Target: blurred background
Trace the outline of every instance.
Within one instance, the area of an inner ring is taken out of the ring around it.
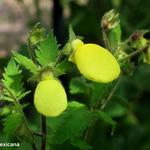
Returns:
[[[19,44],[26,42],[27,34],[31,28],[36,24],[34,23],[40,22],[44,26],[49,29],[53,28],[59,42],[63,44],[67,38],[67,28],[68,24],[72,24],[73,27],[76,33],[82,36],[84,36],[86,41],[94,42],[98,43],[102,43],[100,23],[101,18],[104,14],[104,13],[113,8],[119,12],[123,33],[123,38],[125,38],[131,34],[131,33],[137,29],[145,29],[149,28],[150,24],[150,17],[149,13],[150,1],[148,0],[136,0],[132,1],[128,0],[10,0],[0,0],[0,51],[1,55],[7,51],[18,48]]]
[[[53,29],[59,43],[63,45],[67,41],[68,35],[68,25],[71,24],[77,34],[84,37],[84,41],[88,42],[92,42],[104,45],[101,32],[100,21],[105,12],[109,11],[111,9],[116,9],[120,16],[122,32],[122,39],[124,40],[130,36],[136,29],[150,29],[150,0],[102,0],[0,0],[0,59],[8,56],[10,51],[16,49],[23,50],[27,40],[29,32],[38,21],[48,30]],[[121,106],[112,102],[108,108],[112,108],[110,115],[115,118],[118,123],[118,126],[114,135],[115,136],[110,136],[109,131],[101,123],[97,128],[100,126],[101,130],[96,131],[93,137],[92,146],[97,150],[100,148],[103,150],[150,150],[150,116],[149,118],[150,110],[150,66],[145,64],[140,64],[135,70],[133,76],[124,77],[121,81],[120,86],[117,93],[132,104],[132,111],[125,109]]]

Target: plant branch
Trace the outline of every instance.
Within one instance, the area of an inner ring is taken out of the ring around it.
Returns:
[[[101,110],[105,108],[108,103],[109,102],[116,91],[119,84],[120,78],[121,77],[119,77],[111,91],[108,96],[102,103],[101,107],[100,108]]]
[[[41,137],[43,136],[43,134],[39,132],[33,132],[34,135]]]
[[[55,64],[55,68],[61,59],[63,55],[63,52],[62,49],[57,57]]]
[[[29,55],[33,62],[36,64],[36,60],[34,54],[32,50],[31,42],[30,41],[28,37],[27,47]]]
[[[42,135],[41,142],[41,150],[46,150],[46,137],[47,133],[46,128],[46,117],[42,115],[41,116],[41,132],[43,136]]]
[[[125,57],[120,59],[119,61],[123,61],[124,60],[132,57],[144,51],[147,47],[145,47],[140,49],[139,49],[131,53]]]

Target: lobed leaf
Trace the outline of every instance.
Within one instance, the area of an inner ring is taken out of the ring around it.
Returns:
[[[62,60],[60,63],[59,62],[55,68],[56,72],[56,76],[60,76],[67,73],[68,72],[72,69],[72,64],[66,59]]]
[[[20,127],[23,122],[21,115],[19,113],[15,112],[16,113],[13,113],[6,118],[4,120],[4,124],[3,122],[4,127],[3,132],[5,133],[6,137],[6,138],[10,138],[15,135],[16,130]]]
[[[83,103],[83,106],[79,105],[75,104],[77,105],[72,104],[74,105],[68,107],[67,111],[63,113],[60,117],[56,118],[51,120],[51,122],[47,123],[50,125],[48,126],[53,126],[53,129],[56,132],[53,132],[53,134],[50,140],[53,144],[60,144],[66,141],[67,140],[72,139],[78,136],[80,136],[90,123],[92,119],[92,115],[91,114],[88,110],[86,106]],[[54,121],[55,123],[55,128],[53,125]]]
[[[23,66],[32,73],[35,74],[37,71],[37,67],[36,66],[31,60],[24,56],[19,54],[18,53],[13,51],[13,55],[15,60],[21,65]]]
[[[19,67],[18,67],[13,59],[11,59],[8,64],[7,66],[4,70],[2,82],[6,88],[7,87],[17,98],[22,92],[23,94],[24,90],[22,80],[22,73],[20,69],[19,71]],[[5,89],[4,89],[2,94],[3,94],[4,97],[12,98],[12,95]]]
[[[36,50],[36,52],[35,50],[36,56],[38,58],[36,58],[38,62],[41,66],[45,67],[52,63],[55,63],[57,55],[58,46],[57,41],[52,32],[51,32],[45,40],[41,41]]]
[[[90,95],[91,89],[90,85],[88,84],[85,78],[77,77],[76,77],[72,79],[70,83],[69,88],[71,94],[85,94]]]

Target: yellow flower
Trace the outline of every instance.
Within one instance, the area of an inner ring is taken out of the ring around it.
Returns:
[[[34,96],[34,104],[38,112],[45,116],[54,117],[59,115],[66,109],[67,105],[67,98],[66,93],[61,83],[57,80],[53,78],[54,79],[40,81],[36,88]]]
[[[105,83],[111,82],[119,76],[120,72],[120,67],[116,59],[115,58],[109,51],[102,47],[96,44],[84,44],[81,40],[77,39],[72,42],[72,46],[74,50],[73,54],[74,55],[70,57],[70,60],[75,63],[78,69],[83,76],[88,79],[96,82]]]

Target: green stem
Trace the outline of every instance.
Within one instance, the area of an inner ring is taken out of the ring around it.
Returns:
[[[60,52],[56,60],[55,67],[57,66],[57,65],[60,61],[63,55],[63,51],[60,51]]]
[[[11,96],[14,100],[16,106],[17,106],[20,113],[24,121],[26,127],[30,134],[31,134],[32,138],[32,143],[31,143],[33,150],[37,150],[36,146],[34,142],[34,137],[32,132],[29,127],[28,122],[26,118],[22,108],[16,97],[11,90],[1,83],[0,82],[0,86],[1,86],[6,89]]]
[[[35,56],[33,52],[30,40],[28,38],[27,48],[28,46],[28,52],[30,57],[35,64],[36,64],[36,61]]]
[[[102,104],[100,108],[101,110],[105,108],[108,103],[109,102],[116,91],[119,84],[120,78],[121,77],[119,77],[115,84],[113,88],[106,99],[102,102]]]
[[[145,46],[144,48],[139,49],[131,53],[125,57],[119,60],[119,61],[123,61],[124,60],[132,57],[144,51],[145,50]]]

